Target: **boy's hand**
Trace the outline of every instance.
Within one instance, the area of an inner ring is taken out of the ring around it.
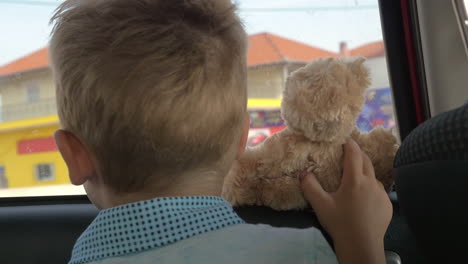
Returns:
[[[343,175],[339,189],[334,193],[328,193],[324,191],[314,175],[308,174],[302,179],[301,186],[305,196],[315,211],[321,224],[333,238],[336,251],[340,263],[385,263],[383,243],[384,235],[390,222],[392,214],[392,205],[381,183],[375,178],[373,166],[370,160],[353,140],[349,140],[344,147],[344,154]]]

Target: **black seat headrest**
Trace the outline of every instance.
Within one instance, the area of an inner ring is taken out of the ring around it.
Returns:
[[[394,166],[396,168],[407,165],[435,160],[468,160],[468,104],[464,106],[438,115],[423,123],[410,133],[402,143],[396,155]]]
[[[417,127],[403,142],[395,158],[394,169],[397,195],[402,212],[406,217],[410,228],[416,237],[428,261],[432,263],[458,263],[462,259],[468,259],[468,121],[468,105],[456,109],[436,116]]]

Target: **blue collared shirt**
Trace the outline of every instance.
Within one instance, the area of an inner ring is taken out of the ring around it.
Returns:
[[[221,262],[228,263],[233,260],[238,261],[245,258],[253,263],[260,263],[269,259],[279,260],[278,253],[287,260],[298,259],[305,263],[315,263],[319,260],[323,263],[337,263],[335,256],[319,231],[315,229],[298,230],[285,228],[275,228],[264,225],[249,225],[239,218],[229,203],[220,197],[208,196],[194,196],[192,197],[182,197],[160,198],[123,205],[101,211],[96,218],[78,239],[73,249],[70,264],[87,263],[150,263],[154,261],[160,263],[217,263]],[[236,258],[230,259],[229,254]]]

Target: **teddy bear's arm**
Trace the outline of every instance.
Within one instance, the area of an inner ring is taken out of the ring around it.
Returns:
[[[390,131],[381,127],[376,127],[368,133],[361,133],[356,129],[351,136],[358,144],[364,152],[368,155],[372,162],[375,170],[375,174],[377,179],[382,182],[386,190],[389,192],[394,181],[392,175],[393,162],[398,146],[397,139]]]
[[[270,182],[279,176],[280,167],[281,161],[284,157],[285,153],[280,134],[276,134],[271,137],[266,139],[263,143],[255,147],[247,149],[240,159],[235,161],[224,181],[222,193],[222,197],[228,201],[233,205],[264,205],[263,200],[263,191]]]
[[[295,138],[290,136],[287,130],[274,135],[262,144],[252,149],[247,150],[245,154],[237,161],[235,162],[225,180],[223,188],[222,196],[233,205],[261,205],[270,207],[277,210],[283,210],[303,208],[307,205],[302,195],[299,185],[298,176],[299,170],[307,170],[310,166],[306,150],[300,150],[305,147],[303,143],[294,148]]]

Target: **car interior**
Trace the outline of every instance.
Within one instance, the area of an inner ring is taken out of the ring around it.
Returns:
[[[393,171],[396,183],[389,195],[393,205],[393,217],[385,237],[386,258],[388,264],[451,263],[466,263],[468,248],[467,205],[468,169],[468,57],[464,32],[468,32],[464,1],[416,0],[405,0],[395,1],[379,0],[379,9],[390,83],[393,91],[394,105],[401,145],[395,159]],[[99,212],[83,194],[63,196],[20,197],[0,198],[0,263],[66,263],[70,258],[71,249],[79,236]],[[279,227],[307,228],[312,226],[320,229],[333,248],[333,242],[319,222],[312,209],[300,211],[275,211],[266,207],[248,206],[235,208],[236,212],[248,223],[261,223]]]

